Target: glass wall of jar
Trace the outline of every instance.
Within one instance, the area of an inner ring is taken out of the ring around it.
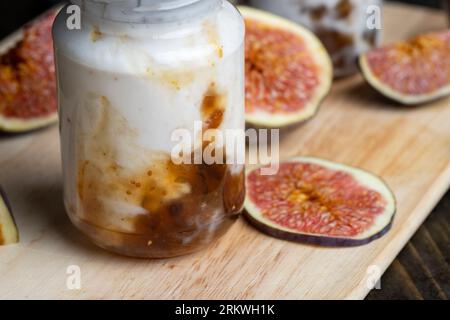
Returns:
[[[81,7],[81,28],[69,28],[74,11],[66,6],[57,17],[53,30],[58,82],[65,207],[72,222],[97,244],[107,249],[126,255],[141,257],[171,257],[199,250],[224,233],[240,213],[244,198],[244,165],[229,161],[229,151],[223,145],[204,142],[205,133],[213,129],[218,135],[230,129],[244,131],[244,26],[241,16],[231,4],[222,0],[73,0],[71,4]],[[216,153],[223,152],[222,160],[207,164],[202,157],[204,151],[212,145]],[[182,146],[184,161],[174,161],[175,151]]]

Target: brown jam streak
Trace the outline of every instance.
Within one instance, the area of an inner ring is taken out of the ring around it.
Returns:
[[[173,183],[181,182],[189,184],[191,192],[179,198],[164,202],[160,202],[164,195],[164,187],[157,184],[153,190],[148,190],[143,198],[141,205],[148,210],[150,214],[139,216],[135,221],[135,228],[137,233],[144,235],[143,242],[132,244],[139,246],[147,245],[151,240],[151,250],[157,251],[160,255],[177,255],[183,251],[190,251],[207,244],[210,240],[223,233],[231,224],[236,216],[236,212],[223,207],[225,203],[232,203],[233,208],[239,208],[242,204],[234,201],[241,199],[237,194],[241,189],[227,190],[228,186],[239,184],[234,180],[239,180],[241,176],[234,176],[230,179],[227,179],[229,172],[226,165],[207,165],[203,164],[197,165],[175,165],[169,160],[166,165],[168,170],[174,178]]]
[[[353,6],[350,0],[341,0],[336,6],[335,8],[339,19],[347,19],[351,14],[353,10]]]
[[[226,174],[224,184],[223,193],[223,197],[225,212],[231,214],[238,214],[242,209],[244,203],[246,191],[245,188],[245,173],[243,169],[239,174],[233,175],[229,170]]]
[[[315,21],[319,21],[327,14],[328,10],[327,6],[321,5],[320,6],[312,8],[310,10],[309,14],[311,19]]]
[[[219,35],[216,26],[209,22],[204,22],[203,27],[208,43],[215,48],[217,55],[221,60],[224,56],[223,47],[221,44]]]
[[[219,128],[223,120],[225,108],[224,109],[225,101],[225,96],[217,93],[215,89],[215,83],[211,84],[206,93],[202,102],[201,109],[202,118],[203,124],[203,129],[206,130],[211,129],[215,129]]]
[[[322,41],[330,54],[338,53],[345,48],[354,45],[354,41],[352,36],[350,34],[346,34],[332,29],[321,27],[316,30],[316,33]]]
[[[2,232],[2,228],[0,225],[0,245],[3,245],[4,244],[4,240]]]
[[[87,224],[116,233],[119,240],[117,245],[117,238],[111,249],[130,255],[157,257],[169,257],[196,251],[225,232],[241,211],[245,197],[244,178],[244,170],[233,174],[231,165],[223,164],[194,164],[192,154],[190,164],[175,164],[168,155],[163,154],[157,158],[149,159],[149,165],[134,172],[118,165],[114,153],[110,151],[99,163],[88,160],[82,161],[78,173],[78,195],[83,213],[83,219]],[[223,121],[225,106],[225,96],[218,93],[213,83],[205,94],[200,108],[205,129],[218,129]],[[138,215],[125,212],[110,212],[118,208],[107,203],[104,199],[110,199],[128,205],[135,210],[143,210]],[[121,219],[128,231],[115,231],[114,226],[108,226],[106,220]],[[100,120],[100,126],[106,125]],[[102,130],[108,130],[107,126]],[[207,146],[203,143],[203,149]]]
[[[92,42],[96,42],[97,41],[103,37],[103,34],[98,26],[94,26],[91,32],[91,40]]]

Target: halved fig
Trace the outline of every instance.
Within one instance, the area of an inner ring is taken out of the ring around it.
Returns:
[[[19,241],[19,237],[17,229],[11,211],[11,209],[6,200],[6,197],[3,191],[0,188],[0,245],[6,245],[16,243]]]
[[[12,48],[0,57],[0,131],[21,132],[46,126],[57,121],[57,103],[53,46],[51,27],[57,11],[53,11],[24,27],[22,39]]]
[[[329,56],[319,39],[312,33],[303,27],[281,17],[259,10],[241,6],[239,10],[244,16],[246,27],[245,51],[246,90],[246,118],[247,122],[255,125],[269,127],[281,127],[306,120],[314,116],[320,104],[329,91],[332,80],[332,64]]]
[[[375,49],[361,55],[359,61],[362,72],[365,78],[374,88],[387,97],[403,104],[410,105],[423,103],[450,95],[450,30],[420,35],[406,42],[401,42]]]
[[[246,215],[252,224],[262,231],[272,236],[283,239],[325,246],[356,246],[366,244],[382,236],[391,228],[396,208],[395,197],[383,181],[376,176],[360,169],[322,159],[307,157],[299,157],[281,163],[278,173],[274,175],[262,175],[259,167],[247,173],[247,195],[245,203]]]

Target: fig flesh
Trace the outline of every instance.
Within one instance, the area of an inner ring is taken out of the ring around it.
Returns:
[[[11,209],[7,202],[4,192],[0,188],[0,245],[6,245],[16,243],[19,241],[19,237],[17,229],[12,214]]]
[[[406,105],[414,105],[424,103],[450,95],[450,28],[448,30],[420,35],[408,41],[389,45],[369,51],[361,55],[359,61],[362,72],[369,84],[382,94],[389,98]]]
[[[317,245],[328,246],[356,246],[366,244],[384,235],[391,227],[396,209],[395,197],[383,181],[376,176],[360,169],[322,159],[307,157],[299,157],[281,163],[278,173],[274,175],[261,175],[260,168],[249,171],[246,176],[247,188],[247,195],[245,203],[246,216],[253,225],[262,231],[272,236],[283,239]]]
[[[12,48],[0,57],[0,131],[21,132],[41,128],[57,121],[57,102],[53,45],[51,30],[56,11],[52,11],[24,27],[22,39]]]
[[[259,10],[241,6],[239,9],[244,16],[246,27],[245,54],[246,86],[246,121],[257,126],[272,127],[280,127],[304,121],[314,116],[320,104],[330,90],[332,79],[332,64],[329,56],[319,39],[311,32],[303,27],[281,17]]]

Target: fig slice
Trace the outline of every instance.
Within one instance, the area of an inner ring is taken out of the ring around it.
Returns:
[[[319,106],[329,91],[332,83],[332,65],[331,60],[326,50],[318,38],[308,30],[303,27],[281,17],[256,9],[240,6],[239,9],[244,18],[246,26],[245,52],[246,92],[246,121],[254,125],[268,127],[280,127],[304,121],[314,116]]]
[[[57,101],[53,45],[51,29],[57,10],[52,10],[24,27],[22,39],[16,45],[0,56],[0,130],[10,132],[22,132],[37,129],[57,122]]]
[[[19,237],[17,229],[12,215],[11,208],[8,203],[5,194],[0,187],[0,245],[6,245],[16,243],[19,241]]]
[[[450,95],[450,29],[444,31],[425,34],[417,36],[408,41],[396,43],[371,50],[361,55],[359,61],[363,75],[370,85],[385,96],[405,105],[412,105],[424,103]]]
[[[366,244],[384,235],[391,227],[396,209],[396,204],[394,196],[388,187],[379,177],[360,169],[322,159],[309,157],[301,157],[291,159],[281,163],[278,173],[274,175],[262,175],[259,167],[250,171],[246,174],[247,190],[245,205],[246,216],[253,225],[265,233],[278,238],[310,244],[325,246],[357,246]]]

